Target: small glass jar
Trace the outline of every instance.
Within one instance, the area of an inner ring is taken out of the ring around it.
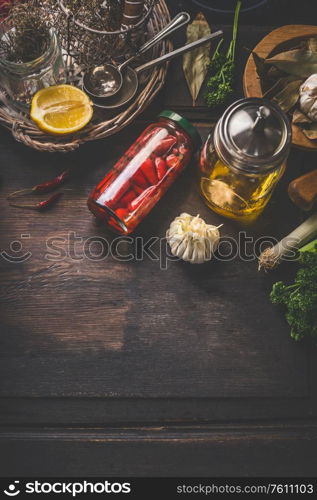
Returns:
[[[132,232],[160,199],[170,186],[189,163],[193,152],[201,146],[201,140],[198,132],[186,119],[171,111],[163,111],[159,116],[159,122],[150,124],[112,169],[92,192],[88,200],[88,206],[94,215],[101,219],[114,231],[121,234],[128,234]]]
[[[288,118],[276,104],[266,100],[257,98],[248,98],[233,103],[224,113],[209,136],[201,152],[199,167],[200,175],[200,190],[207,205],[216,212],[224,216],[247,222],[256,218],[263,210],[268,202],[277,183],[284,173],[291,142],[291,129]]]
[[[0,57],[0,86],[4,88],[16,106],[25,112],[28,108],[32,98],[35,93],[42,88],[60,84],[66,83],[66,77],[65,68],[60,47],[57,36],[54,30],[50,28],[49,33],[49,37],[47,50],[39,57],[32,61],[24,63],[16,63]],[[6,34],[2,32],[2,38]]]

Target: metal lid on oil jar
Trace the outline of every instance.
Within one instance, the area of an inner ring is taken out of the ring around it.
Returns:
[[[291,127],[288,118],[278,105],[265,99],[255,98],[246,98],[232,104],[217,123],[214,139],[216,149],[224,163],[247,173],[259,174],[275,168],[286,160],[289,152],[291,141]]]

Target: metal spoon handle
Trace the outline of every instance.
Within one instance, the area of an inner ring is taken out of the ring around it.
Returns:
[[[167,25],[152,38],[139,48],[139,50],[132,57],[125,61],[118,67],[119,71],[130,64],[130,62],[137,58],[140,55],[144,53],[153,47],[158,43],[169,36],[173,32],[185,25],[191,20],[190,15],[186,12],[181,12],[176,15]]]
[[[146,42],[139,50],[138,53],[141,54],[148,50],[158,43],[164,39],[176,30],[185,25],[190,21],[191,17],[187,12],[180,12],[160,31],[151,39]]]
[[[189,51],[211,40],[219,37],[223,35],[223,30],[218,31],[186,45],[166,54],[144,64],[134,69],[138,73],[139,73],[147,69],[160,63],[168,61],[178,56],[179,55]]]

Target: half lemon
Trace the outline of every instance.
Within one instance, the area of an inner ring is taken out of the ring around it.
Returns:
[[[73,133],[82,129],[91,120],[93,113],[92,103],[84,92],[76,87],[67,84],[61,85],[53,86],[39,90],[33,97],[31,105],[30,116],[40,129],[48,133],[60,135]]]

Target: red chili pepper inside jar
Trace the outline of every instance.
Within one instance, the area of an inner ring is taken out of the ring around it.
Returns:
[[[150,124],[90,195],[88,201],[88,207],[95,216],[102,219],[114,231],[121,234],[128,234],[132,232],[160,199],[177,177],[189,163],[192,155],[201,146],[201,138],[195,127],[186,119],[171,111],[163,111],[159,116],[159,122]]]

